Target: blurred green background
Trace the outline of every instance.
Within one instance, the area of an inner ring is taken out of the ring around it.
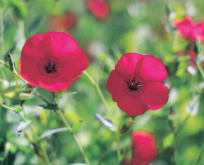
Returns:
[[[132,130],[147,130],[155,135],[159,156],[150,163],[153,165],[191,165],[195,164],[200,165],[204,162],[203,142],[204,128],[204,100],[203,96],[204,85],[202,77],[196,66],[194,74],[189,73],[188,68],[189,59],[186,55],[180,56],[178,54],[185,51],[188,42],[181,38],[173,27],[173,22],[175,18],[180,18],[186,15],[190,15],[196,21],[200,20],[204,21],[204,1],[200,0],[184,0],[180,1],[166,0],[153,0],[149,1],[135,0],[109,0],[111,13],[105,21],[100,21],[91,14],[86,8],[83,0],[0,0],[0,38],[0,59],[8,63],[6,52],[10,51],[14,56],[15,61],[18,68],[21,49],[27,38],[35,34],[50,31],[49,20],[51,15],[62,15],[66,12],[70,12],[74,14],[76,19],[76,24],[71,30],[61,29],[55,29],[70,33],[79,43],[79,47],[85,50],[89,61],[89,65],[87,72],[98,82],[110,108],[115,122],[118,126],[120,121],[128,117],[118,108],[116,103],[112,101],[111,97],[106,88],[106,82],[110,72],[114,67],[121,55],[128,52],[135,52],[152,55],[162,60],[167,68],[168,72],[168,77],[165,83],[170,88],[169,100],[166,106],[156,111],[152,111],[148,110],[145,114],[135,117],[133,125],[120,139],[120,146],[123,157],[121,158],[127,160],[131,159],[132,148],[131,147],[131,134]],[[115,137],[115,133],[108,128],[96,117],[96,113],[109,117],[101,100],[95,88],[87,77],[83,73],[82,76],[68,89],[58,94],[59,104],[62,109],[66,119],[73,125],[80,120],[84,121],[80,129],[76,133],[91,163],[95,165],[107,149]],[[23,132],[18,134],[17,127],[20,119],[15,113],[0,107],[0,164],[13,165],[37,165],[41,163],[32,146],[25,136]],[[53,165],[63,165],[75,163],[82,163],[83,159],[70,132],[66,131],[53,134],[42,139],[43,144],[46,149],[49,159]],[[39,106],[44,104],[38,97],[33,94],[32,98],[27,99],[24,103],[24,109],[36,132],[40,136],[45,132],[49,130],[65,127],[58,115],[53,110],[46,110]],[[22,98],[21,92],[17,91],[13,74],[6,68],[0,65],[0,95],[7,106],[14,107],[20,105]],[[101,164],[106,165],[110,164],[115,165],[123,164],[123,160],[119,161],[117,157],[116,144],[114,144],[111,150],[107,155]],[[49,101],[54,102],[51,93],[42,89],[36,88]],[[203,52],[202,50],[203,46],[196,43],[197,48],[201,48],[201,52],[197,56],[197,63],[202,62]],[[23,84],[20,80],[18,84]],[[68,93],[70,95],[63,96]],[[178,135],[174,133],[178,131]]]

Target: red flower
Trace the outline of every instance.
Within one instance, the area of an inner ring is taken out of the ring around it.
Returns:
[[[20,73],[23,78],[32,86],[39,86],[46,89],[54,92],[58,92],[67,88],[81,75],[83,70],[85,70],[88,66],[88,61],[85,54],[83,50],[78,49],[78,45],[74,38],[67,33],[57,32],[46,32],[48,33],[34,35],[27,40],[23,48],[21,53],[22,55],[20,59]]]
[[[104,21],[102,20],[106,20],[110,13],[109,3],[105,0],[86,0],[85,3],[85,4],[87,8],[93,15],[95,17],[98,19]]]
[[[201,39],[203,43],[204,41],[204,24],[201,22],[196,23],[195,25],[190,17],[186,17],[182,20],[180,20],[175,22],[175,26],[181,36],[189,40],[194,42],[198,39]]]
[[[190,57],[189,65],[194,68],[196,67],[196,63],[193,61],[195,61],[197,56],[196,57],[196,52],[193,50],[187,50],[185,53],[186,56]]]
[[[167,78],[167,72],[165,67],[161,61],[154,57],[150,55],[144,55],[136,53],[127,53],[122,56],[115,67],[115,68],[110,74],[106,85],[108,90],[112,95],[113,101],[117,102],[119,108],[129,115],[131,116],[140,115],[144,113],[148,109],[155,110],[160,108],[165,105],[168,99],[168,95],[169,91],[167,87],[165,87],[163,83],[159,83]]]
[[[154,136],[150,133],[145,131],[134,131],[132,134],[132,144],[133,150],[132,165],[145,165],[151,162],[157,155],[157,151],[156,144]]]
[[[51,15],[48,20],[48,26],[50,30],[71,30],[76,24],[77,20],[76,16],[72,13],[71,12],[67,12],[62,15]]]

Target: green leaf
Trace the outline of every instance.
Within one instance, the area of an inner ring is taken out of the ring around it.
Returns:
[[[182,57],[178,66],[178,70],[177,70],[176,74],[178,77],[182,77],[186,75],[188,65],[189,59],[188,57]]]
[[[58,110],[58,106],[55,104],[50,104],[48,105],[38,105],[41,107],[48,110],[54,110],[54,111]]]
[[[17,73],[15,67],[15,62],[13,57],[11,53],[9,51],[8,53],[9,65],[10,69],[13,73]]]
[[[10,0],[10,3],[14,10],[15,15],[20,19],[21,19],[25,18],[28,13],[27,7],[25,5],[21,0]]]
[[[0,92],[2,92],[8,88],[9,86],[9,82],[6,80],[0,78]]]
[[[47,131],[42,134],[41,139],[51,135],[55,133],[66,131],[68,131],[68,129],[66,128],[57,128],[59,129],[55,129],[49,130]]]
[[[25,129],[31,122],[31,120],[27,120],[29,121],[24,122],[26,121],[21,121],[18,126],[17,129],[18,133],[22,132],[24,128]]]
[[[174,137],[173,133],[171,133],[165,137],[163,141],[163,147],[164,149],[169,147],[173,144],[174,138]]]
[[[16,113],[20,113],[23,109],[22,107],[18,106],[15,107],[16,112],[15,110]]]
[[[117,129],[116,123],[115,125],[110,119],[109,119],[97,113],[96,112],[96,116],[104,125],[104,126],[108,127],[111,131],[116,131]]]
[[[84,120],[79,120],[77,123],[76,122],[72,128],[72,132],[76,132],[77,131],[81,128],[83,121]]]
[[[19,96],[20,100],[25,100],[29,99],[33,97],[33,94],[29,93],[20,93]]]
[[[120,154],[119,160],[120,162],[125,158],[127,151],[128,148],[125,148],[125,149],[122,154],[121,156]]]

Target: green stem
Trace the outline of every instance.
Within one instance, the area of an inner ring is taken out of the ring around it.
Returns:
[[[186,123],[190,116],[190,111],[189,113],[182,123],[182,124],[177,130],[174,135],[176,137],[178,134],[182,129]]]
[[[16,87],[19,88],[18,79],[17,81],[17,76],[15,74],[14,77],[16,83]]]
[[[46,165],[51,165],[49,161],[48,157],[44,148],[41,143],[40,139],[35,132],[31,124],[29,124],[29,128],[30,127],[35,138],[38,143],[39,141],[39,145],[41,150],[42,151],[44,160]],[[29,120],[27,119],[20,114],[18,112],[17,114],[15,110],[15,109],[12,108],[5,105],[1,103],[0,104],[1,106],[16,113],[18,116],[22,118],[23,121],[27,122]]]
[[[1,60],[0,59],[0,63],[6,67],[10,70],[9,66],[4,62]]]
[[[1,27],[1,43],[2,47],[1,45],[2,49],[2,52],[0,53],[4,54],[4,36],[3,25],[4,27],[3,22],[3,8],[0,12],[0,16],[1,24],[0,29]]]
[[[83,157],[86,164],[86,165],[90,165],[90,163],[81,145],[75,133],[73,132],[71,127],[64,117],[60,109],[58,111],[63,122],[67,128],[69,132],[70,131],[72,133],[72,137],[73,136],[76,143]],[[52,92],[53,97],[56,105],[58,106],[57,100],[54,93]]]
[[[204,142],[203,142],[198,156],[197,160],[196,160],[194,165],[199,165],[199,161],[201,157],[201,155],[204,149]]]
[[[82,72],[88,77],[88,78],[96,88],[97,91],[106,109],[106,111],[109,115],[111,120],[113,121],[111,122],[114,122],[112,114],[108,105],[101,91],[99,86],[89,74],[85,71]],[[116,139],[117,143],[117,151],[118,159],[120,159],[120,147],[118,139]],[[118,130],[114,131],[116,132],[117,135]]]
[[[50,105],[49,101],[48,101],[39,94],[36,89],[33,89],[33,92],[46,103],[49,105]]]
[[[48,158],[47,154],[45,150],[41,144],[40,138],[38,137],[31,125],[31,124],[29,125],[35,137],[39,143],[40,148],[42,151],[45,163],[47,164],[45,165],[51,165]],[[27,81],[26,81],[16,72],[12,72],[14,75],[15,76],[22,80],[23,82],[27,83]],[[46,100],[34,89],[33,91],[44,101],[49,104],[50,103]],[[6,106],[1,103],[1,106],[15,112],[15,109],[9,108],[11,107]],[[0,60],[0,63],[4,65],[4,66],[10,70],[10,67],[4,62]],[[17,115],[21,117],[24,121],[25,121],[29,120],[23,117],[23,116],[18,113],[16,113]]]
[[[86,155],[85,154],[85,153],[76,135],[74,135],[76,134],[72,132],[72,128],[71,127],[64,117],[60,109],[59,108],[59,113],[61,118],[63,122],[67,128],[72,134],[72,136],[73,136],[76,143],[83,157],[86,164],[89,165],[90,165],[89,161]]]
[[[106,150],[101,158],[98,163],[98,165],[101,163],[106,156],[107,154],[111,149],[114,143],[117,142],[117,141],[120,137],[122,134],[121,133],[117,134],[117,135],[113,141],[109,146],[107,150]]]
[[[114,121],[111,113],[107,103],[101,91],[99,86],[93,79],[86,71],[83,71],[83,72],[89,79],[96,88],[97,91],[106,109],[106,110],[110,117],[112,121]]]
[[[121,159],[121,153],[120,148],[119,137],[116,141],[117,147],[117,154],[119,162],[121,161],[120,157]]]
[[[198,68],[200,72],[203,79],[204,79],[204,72],[200,65],[197,65]]]
[[[89,80],[93,83],[91,84],[96,85],[96,83],[90,75],[85,71],[82,72],[89,78]]]
[[[46,165],[51,165],[51,164],[48,157],[45,149],[44,146],[43,146],[41,141],[39,141],[39,145],[43,155],[44,159],[44,160],[46,163]]]
[[[27,83],[27,81],[22,78],[17,72],[11,72],[25,83]],[[6,68],[10,70],[10,68],[6,63],[1,60],[0,59],[0,64],[4,65]]]

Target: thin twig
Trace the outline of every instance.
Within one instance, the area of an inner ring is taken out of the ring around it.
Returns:
[[[75,133],[73,132],[71,127],[64,117],[60,109],[56,112],[59,112],[61,118],[66,127],[67,127],[68,131],[70,131],[72,133],[72,137],[73,136],[76,143],[80,151],[80,152],[82,155],[86,164],[86,165],[90,165],[90,163],[81,145],[81,144],[78,139]],[[54,93],[52,91],[52,93],[55,103],[57,106],[58,107],[57,99],[56,98]]]

